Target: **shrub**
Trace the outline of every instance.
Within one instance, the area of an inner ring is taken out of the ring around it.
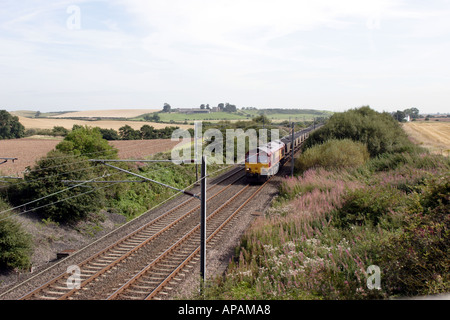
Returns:
[[[304,152],[296,159],[295,167],[297,171],[303,172],[311,168],[321,167],[327,169],[332,169],[352,167],[357,167],[365,163],[369,158],[369,154],[366,146],[362,143],[353,141],[349,139],[340,140],[332,139],[308,149]]]
[[[404,210],[407,206],[408,201],[406,193],[394,187],[382,185],[383,186],[368,186],[348,192],[343,198],[343,202],[342,207],[336,210],[334,216],[335,217],[334,224],[340,228],[348,228],[355,225],[361,226],[364,225],[371,225],[375,226],[379,224],[382,219],[387,219],[392,224],[393,213]]]
[[[24,174],[24,182],[11,187],[9,193],[11,202],[17,206],[42,198],[71,187],[63,182],[67,180],[83,181],[92,179],[96,177],[100,174],[91,162],[84,158],[76,157],[71,157],[66,154],[59,151],[51,151],[43,158],[39,160],[29,173]],[[84,218],[91,212],[99,209],[104,201],[104,193],[100,190],[95,189],[85,185],[68,190],[35,202],[25,207],[28,211],[36,207],[36,212],[44,218],[60,222],[72,222],[80,220]],[[93,191],[84,195],[81,194],[90,191]]]
[[[94,128],[86,126],[84,127],[80,127],[73,130],[66,136],[64,140],[57,145],[56,149],[67,154],[82,155],[88,154],[91,156],[97,157],[116,158],[118,150],[108,144],[108,141],[104,139],[98,127]]]
[[[394,120],[389,113],[378,113],[367,106],[358,109],[354,109],[341,113],[335,113],[324,126],[312,133],[305,143],[305,148],[309,148],[317,144],[323,143],[330,139],[349,139],[362,142],[367,146],[369,152],[372,157],[386,152],[395,152],[404,151],[413,148],[413,144],[408,139],[406,134],[400,126],[398,122]]]
[[[383,248],[380,263],[384,266],[385,280],[389,285],[389,289],[393,294],[410,295],[420,295],[444,293],[450,291],[450,196],[450,177],[448,173],[439,177],[429,180],[421,195],[420,204],[424,207],[420,212],[406,216],[406,221],[404,232],[395,235]]]
[[[32,250],[32,243],[31,236],[23,231],[22,227],[16,222],[6,216],[6,214],[0,214],[0,270],[5,268],[9,269],[14,268],[25,269],[30,266],[30,258]],[[6,210],[10,207],[0,199],[0,211]]]

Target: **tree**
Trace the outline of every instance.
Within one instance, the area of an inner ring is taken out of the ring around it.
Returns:
[[[118,150],[108,144],[107,140],[103,139],[102,134],[98,127],[94,128],[86,126],[72,131],[65,137],[65,139],[56,146],[56,149],[62,152],[77,155],[84,155],[86,154],[93,155],[96,157],[100,156],[102,157],[113,158],[117,156]]]
[[[24,137],[25,133],[25,129],[23,125],[19,122],[19,118],[17,116],[13,116],[5,110],[0,110],[0,139],[9,139],[20,138]]]
[[[145,125],[143,125],[140,130],[141,135],[142,139],[155,139],[157,135],[155,131],[153,126]]]
[[[161,119],[158,113],[154,113],[156,114],[153,114],[152,119],[152,121],[157,122],[159,122]]]
[[[394,113],[393,114],[393,118],[400,122],[404,121],[405,117],[406,117],[406,113],[403,111],[398,110]]]
[[[103,139],[110,141],[113,140],[120,140],[120,138],[118,133],[116,130],[112,129],[99,128],[100,132],[102,135]]]
[[[104,168],[100,167],[97,168],[94,163],[87,161],[89,157],[72,157],[58,150],[48,152],[47,156],[39,160],[29,173],[25,173],[22,184],[13,185],[10,189],[10,202],[17,206],[33,201],[36,201],[25,208],[28,210],[35,209],[34,213],[46,219],[58,222],[69,223],[78,221],[87,217],[89,213],[97,212],[105,204],[105,189],[90,188],[92,185],[81,186],[68,189],[69,185],[65,184],[64,180],[86,181],[97,178],[103,174]]]
[[[54,126],[52,130],[52,134],[56,136],[68,136],[66,135],[70,132],[67,129],[61,126]]]
[[[170,114],[171,110],[171,107],[168,103],[164,103],[163,110],[161,111],[165,112],[169,112]]]
[[[223,107],[223,111],[228,112],[236,112],[237,109],[236,106],[228,103],[226,103],[224,109]]]
[[[367,147],[371,156],[374,157],[386,152],[401,152],[413,148],[413,145],[408,139],[406,134],[393,116],[388,113],[380,113],[373,110],[367,106],[356,109],[352,109],[341,113],[335,113],[324,126],[310,134],[309,138],[305,141],[304,150],[314,145],[323,143],[330,139],[344,139],[346,138],[364,143]]]
[[[271,122],[271,121],[266,115],[262,114],[258,116],[257,116],[252,119],[252,121],[259,123],[270,124]]]
[[[138,140],[141,138],[139,130],[134,130],[131,126],[127,125],[125,125],[119,128],[119,135],[122,140]]]
[[[404,112],[405,114],[410,116],[411,119],[415,119],[419,118],[419,111],[418,109],[413,107],[414,108],[405,109]]]
[[[206,108],[205,104],[201,104],[200,106],[200,110],[201,108],[202,110]]]

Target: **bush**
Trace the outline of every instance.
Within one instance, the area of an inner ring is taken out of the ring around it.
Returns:
[[[450,292],[450,181],[450,177],[448,173],[427,182],[420,199],[420,203],[423,208],[420,212],[406,216],[406,221],[404,232],[397,234],[383,247],[381,259],[385,275],[385,280],[389,285],[389,289],[393,294],[410,295],[423,295]]]
[[[358,109],[354,109],[341,113],[334,114],[325,125],[311,134],[305,143],[305,148],[309,148],[317,144],[321,144],[330,139],[349,139],[364,143],[367,147],[371,157],[388,152],[399,152],[408,150],[413,148],[413,144],[408,139],[406,134],[400,126],[398,122],[394,120],[389,113],[379,113],[371,109],[367,106]]]
[[[30,235],[24,232],[19,224],[6,216],[6,214],[0,214],[0,269],[9,269],[14,268],[25,269],[29,267],[31,262],[30,258],[32,250],[32,240]],[[0,211],[6,210],[10,207],[0,199]]]
[[[50,151],[45,158],[40,159],[30,172],[25,174],[23,183],[12,186],[9,191],[10,201],[17,206],[42,198],[70,187],[70,185],[63,182],[67,180],[83,181],[92,179],[100,174],[91,162],[84,158],[76,157],[71,157],[66,154],[59,151]],[[105,196],[102,190],[91,189],[92,185],[85,185],[68,190],[35,202],[25,207],[28,211],[36,207],[36,212],[44,218],[59,222],[74,222],[85,218],[89,213],[99,209],[103,204]],[[81,194],[88,191],[93,191],[84,195]]]
[[[69,133],[62,142],[57,145],[56,149],[67,154],[80,155],[88,154],[94,157],[116,158],[118,150],[109,145],[107,140],[103,139],[102,133],[100,132],[99,128],[93,128],[85,126],[77,128]]]
[[[327,169],[332,169],[353,167],[357,167],[365,163],[369,158],[369,154],[366,146],[362,143],[353,141],[349,139],[340,140],[332,139],[308,149],[297,158],[295,164],[295,169],[298,171],[303,172],[311,168],[321,167]]]
[[[391,186],[386,186],[367,186],[363,188],[350,191],[343,197],[343,206],[335,211],[335,218],[334,225],[340,228],[348,228],[355,225],[361,226],[363,225],[376,226],[383,220],[388,220],[390,225],[396,225],[392,223],[393,216],[391,213],[404,210],[408,203],[407,195],[402,191]]]

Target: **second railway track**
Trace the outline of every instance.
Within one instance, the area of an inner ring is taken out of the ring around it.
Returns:
[[[118,281],[129,278],[140,265],[138,260],[146,260],[150,256],[154,255],[158,248],[163,248],[175,238],[181,231],[196,223],[195,213],[199,208],[199,204],[194,198],[185,201],[123,238],[77,265],[80,271],[79,275],[81,282],[79,287],[71,289],[67,282],[71,280],[71,274],[63,273],[21,297],[21,299],[44,299],[48,300],[65,299],[103,299],[110,285]],[[208,206],[212,209],[218,205],[213,202],[219,203],[224,201],[214,201],[222,197],[229,198],[241,187],[235,184],[243,178],[242,170],[237,169],[208,189]],[[221,188],[220,183],[227,181],[227,185]],[[102,283],[98,289],[97,283]],[[136,259],[142,256],[146,258]]]

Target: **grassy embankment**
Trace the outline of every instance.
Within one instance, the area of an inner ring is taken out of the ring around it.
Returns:
[[[343,161],[334,161],[343,165],[334,166],[332,162],[319,163],[307,169],[297,160],[297,176],[285,179],[281,185],[280,194],[264,217],[258,218],[244,236],[236,253],[238,258],[230,263],[226,276],[210,282],[204,298],[211,299],[383,299],[398,296],[409,296],[450,292],[450,163],[449,159],[439,155],[434,155],[410,143],[398,124],[390,120],[387,115],[377,114],[363,107],[359,111],[352,111],[334,116],[322,130],[311,137],[308,150],[311,154],[322,153],[320,159],[330,156],[321,143],[337,138],[348,138],[365,144],[371,157],[362,164],[347,157],[348,143],[330,142],[337,149],[342,148],[337,156]],[[370,266],[378,266],[380,271],[380,289],[371,289],[367,281],[374,285]]]

